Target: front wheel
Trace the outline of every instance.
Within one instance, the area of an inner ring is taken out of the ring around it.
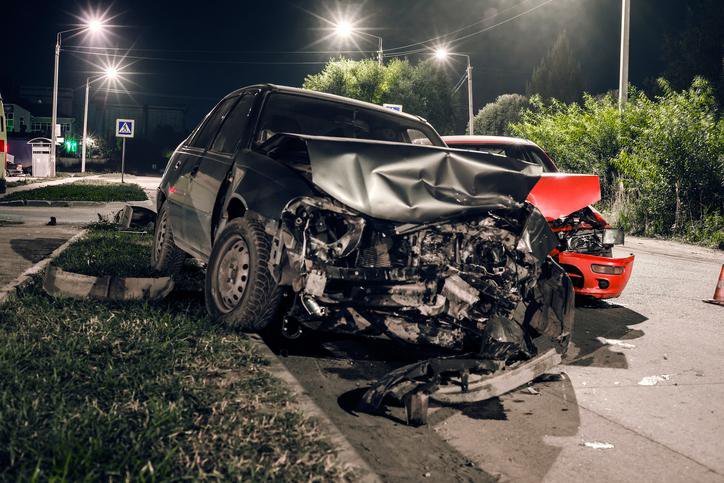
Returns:
[[[280,299],[280,290],[268,269],[271,245],[269,236],[265,233],[260,223],[246,218],[238,218],[229,222],[220,233],[214,244],[207,268],[205,286],[205,297],[207,310],[211,317],[233,328],[252,331],[260,331],[269,325],[279,305]]]

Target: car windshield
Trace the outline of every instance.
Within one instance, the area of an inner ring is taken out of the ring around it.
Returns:
[[[286,93],[272,93],[267,103],[259,127],[256,139],[257,144],[262,144],[277,133],[287,133],[384,141],[441,146],[445,145],[434,130],[424,123],[416,122],[391,113],[390,114],[345,103]]]

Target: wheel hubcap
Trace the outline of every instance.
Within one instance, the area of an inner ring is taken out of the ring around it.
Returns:
[[[249,263],[250,257],[247,243],[240,237],[229,240],[226,250],[219,263],[219,268],[217,272],[217,276],[218,298],[223,311],[228,312],[235,308],[241,301],[249,279]]]

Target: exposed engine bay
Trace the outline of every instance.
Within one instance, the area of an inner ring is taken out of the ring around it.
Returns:
[[[522,204],[514,211],[469,215],[435,223],[397,223],[365,217],[332,200],[305,196],[290,203],[284,211],[273,238],[270,270],[279,284],[290,286],[295,294],[295,301],[284,322],[287,330],[303,328],[394,340],[402,343],[438,347],[446,362],[442,371],[419,370],[373,387],[365,398],[373,407],[379,406],[387,393],[395,393],[401,398],[412,392],[432,393],[448,377],[459,377],[461,373],[491,374],[505,366],[537,356],[539,340],[545,348],[555,347],[558,353],[563,353],[569,341],[573,319],[573,289],[567,274],[547,255],[559,242],[543,217],[531,204]]]
[[[612,246],[624,244],[624,235],[622,230],[609,228],[607,222],[589,206],[570,215],[554,221],[552,225],[553,231],[557,233],[560,241],[559,251],[565,251],[607,257],[612,257]]]

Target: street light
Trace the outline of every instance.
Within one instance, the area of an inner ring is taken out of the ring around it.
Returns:
[[[58,86],[60,53],[63,34],[75,32],[76,33],[87,31],[95,34],[103,31],[105,24],[105,20],[100,17],[93,17],[85,20],[84,24],[77,27],[58,32],[56,36],[55,52],[54,75],[52,101],[51,130],[50,169],[50,175],[55,177],[56,159],[56,154],[55,152],[57,140],[56,126],[57,122]]]
[[[375,39],[378,41],[378,47],[377,56],[379,65],[383,66],[383,55],[382,38],[356,28],[349,20],[340,20],[334,24],[334,31],[335,35],[343,39],[348,39],[356,34],[362,36]]]
[[[468,102],[469,120],[468,131],[469,135],[473,135],[474,132],[473,127],[473,117],[474,119],[473,103],[472,68],[469,55],[460,53],[451,53],[445,47],[440,47],[435,50],[434,55],[435,59],[439,61],[445,61],[452,56],[465,57],[467,62],[466,73],[468,92]]]
[[[89,92],[91,84],[101,80],[106,80],[110,82],[116,81],[119,77],[119,68],[113,65],[109,65],[105,69],[104,73],[95,77],[96,78],[87,77],[86,84],[85,93],[84,116],[83,127],[81,165],[81,172],[85,173],[86,157],[86,153],[87,145],[92,145],[91,140],[87,135],[88,112],[89,98]]]

